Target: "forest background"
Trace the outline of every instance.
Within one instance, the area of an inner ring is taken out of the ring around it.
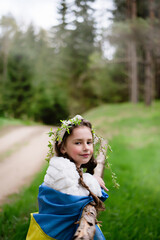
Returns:
[[[42,122],[46,124],[56,124],[60,119],[64,119],[77,112],[82,113],[89,109],[104,103],[117,103],[130,101],[134,103],[142,100],[147,106],[151,105],[153,100],[160,98],[160,1],[156,0],[139,1],[133,0],[113,0],[114,7],[110,26],[105,28],[97,25],[93,14],[95,10],[92,6],[95,0],[78,0],[70,1],[60,0],[58,9],[59,23],[48,30],[42,29],[37,30],[32,24],[28,26],[26,30],[22,30],[14,18],[10,15],[3,16],[0,20],[0,115],[6,117],[11,117],[32,120]],[[112,58],[108,59],[105,53],[106,46],[114,49]]]

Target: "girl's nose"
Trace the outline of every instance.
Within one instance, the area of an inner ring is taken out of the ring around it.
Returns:
[[[85,144],[84,142],[83,147],[84,150],[88,150],[89,146],[86,142]]]

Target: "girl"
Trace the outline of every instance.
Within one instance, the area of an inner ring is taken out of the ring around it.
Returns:
[[[93,147],[95,139],[93,132],[92,127],[90,122],[78,115],[67,121],[62,121],[61,127],[58,129],[54,138],[56,156],[52,157],[50,160],[48,169],[44,178],[44,183],[39,188],[38,203],[39,201],[39,213],[35,213],[31,215],[31,221],[29,230],[27,236],[27,240],[45,240],[49,239],[64,240],[71,240],[76,232],[77,226],[75,223],[80,219],[83,208],[90,202],[94,201],[98,210],[104,209],[102,201],[108,198],[108,194],[104,192],[104,190],[108,191],[103,180],[93,175],[94,173],[94,169],[97,164],[93,154]],[[105,239],[100,229],[96,226],[96,231],[94,239],[95,240]],[[54,151],[50,143],[49,145],[51,148],[51,153]],[[83,173],[82,168],[86,169],[86,173]]]

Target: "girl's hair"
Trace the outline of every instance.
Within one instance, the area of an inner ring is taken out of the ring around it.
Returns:
[[[81,124],[74,125],[73,123],[69,129],[69,133],[66,131],[62,139],[62,141],[60,144],[57,140],[55,143],[55,151],[58,157],[64,157],[70,159],[71,162],[74,162],[74,158],[73,160],[67,153],[63,154],[61,151],[62,146],[65,146],[68,136],[70,136],[75,128],[77,128],[81,126],[85,126],[89,128],[91,128],[90,129],[92,133],[92,126],[90,122],[84,119],[82,119],[80,123]],[[85,183],[83,180],[83,176],[82,172],[80,168],[76,167],[77,171],[78,172],[80,177],[79,182],[82,186],[88,190],[90,194],[93,198],[95,202],[97,210],[104,210],[104,206],[102,201],[93,193],[91,192],[89,188]],[[93,176],[94,172],[94,168],[97,166],[97,162],[93,154],[92,156],[88,163],[84,164],[81,165],[82,168],[86,168],[86,172],[92,174]]]

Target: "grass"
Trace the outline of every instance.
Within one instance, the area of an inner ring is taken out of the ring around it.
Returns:
[[[108,139],[113,151],[110,155],[109,160],[112,164],[112,169],[116,174],[121,187],[117,191],[113,186],[108,170],[106,168],[104,177],[107,186],[110,190],[108,199],[106,202],[106,210],[100,214],[99,220],[103,221],[102,229],[106,239],[113,240],[156,240],[160,239],[160,202],[159,204],[160,194],[159,184],[160,182],[160,166],[159,162],[160,150],[160,102],[155,102],[152,107],[148,108],[142,104],[132,105],[128,103],[122,104],[114,104],[104,105],[98,108],[92,110],[86,113],[85,117],[91,121],[99,134]],[[10,199],[10,203],[3,206],[0,215],[0,231],[2,240],[20,240],[25,239],[29,223],[29,213],[37,210],[37,203],[36,199],[38,191],[38,186],[42,182],[46,167],[45,166],[41,173],[38,174],[30,187],[24,189],[19,195],[15,195]]]

